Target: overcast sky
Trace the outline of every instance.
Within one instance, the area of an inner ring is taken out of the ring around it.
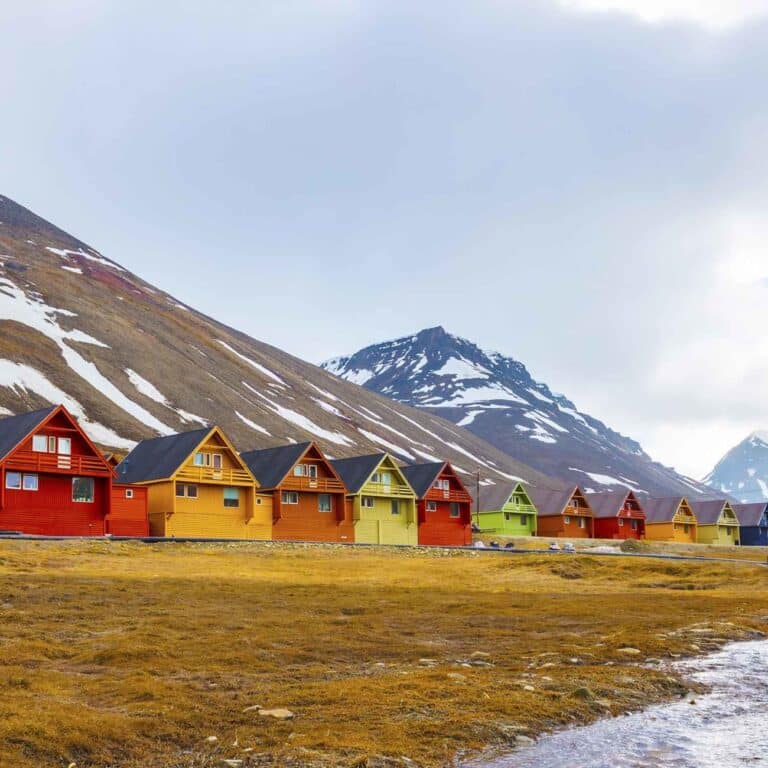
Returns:
[[[0,193],[14,198],[177,297],[263,340],[315,362],[434,324],[520,359],[538,377],[611,426],[640,440],[653,457],[698,477],[751,430],[768,427],[768,254],[768,97],[768,0],[151,0],[4,0],[0,6]]]

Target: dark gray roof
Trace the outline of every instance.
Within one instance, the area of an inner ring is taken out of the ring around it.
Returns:
[[[533,486],[528,489],[529,495],[540,516],[561,515],[568,505],[571,499],[578,489],[576,486],[560,489],[555,489]]]
[[[414,490],[418,499],[424,497],[443,470],[447,462],[434,462],[407,466],[403,467],[403,473],[411,486]]]
[[[623,509],[625,503],[631,493],[642,510],[643,508],[636,496],[629,490],[613,491],[587,494],[586,496],[596,518],[608,518],[617,517],[619,512]]]
[[[688,501],[683,497],[666,497],[664,498],[652,498],[644,500],[643,506],[646,517],[646,523],[660,523],[671,522],[683,501]]]
[[[712,500],[704,500],[688,501],[700,525],[709,525],[716,524],[719,520],[727,502],[723,499],[716,499]]]
[[[334,468],[341,478],[350,494],[357,494],[370,476],[387,455],[386,453],[377,453],[374,454],[343,459],[335,460],[331,462]]]
[[[491,485],[480,485],[480,501],[479,508],[481,512],[499,511],[506,504],[515,488],[520,484],[516,481],[504,481],[500,482],[495,482]],[[473,499],[476,494],[476,487],[473,491]]]
[[[116,467],[118,483],[134,483],[168,479],[175,473],[195,449],[212,430],[207,427],[199,430],[146,440],[139,443],[123,461]]]
[[[754,527],[759,526],[764,514],[768,508],[768,503],[764,502],[757,503],[737,504],[731,505],[742,527]]]
[[[2,460],[10,453],[36,428],[42,423],[59,407],[57,405],[27,413],[0,419],[0,460]]]
[[[282,481],[312,444],[311,442],[297,444],[293,444],[260,450],[249,451],[240,454],[242,460],[246,463],[263,490],[276,488]]]

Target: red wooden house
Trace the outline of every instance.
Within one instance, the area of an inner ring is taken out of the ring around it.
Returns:
[[[417,499],[418,529],[418,544],[423,545],[464,546],[472,543],[471,520],[471,496],[453,468],[448,462],[440,462],[407,466],[403,468],[403,473],[415,492]]]
[[[530,497],[538,511],[538,536],[549,537],[582,538],[594,538],[594,519],[593,512],[585,495],[578,486],[558,490],[532,486],[528,489]]]
[[[241,453],[240,457],[246,464],[260,485],[259,493],[272,493],[272,506],[273,516],[272,537],[276,540],[338,542],[352,543],[355,539],[354,524],[346,503],[346,486],[332,464],[324,455],[316,443],[309,442]]]
[[[108,527],[120,526],[121,511],[108,523],[112,501],[113,485],[113,469],[64,406],[56,406],[0,420],[0,530],[17,531],[28,534],[62,536],[100,536],[106,533]]]
[[[113,482],[111,494],[110,510],[105,519],[105,533],[115,536],[124,537],[148,537],[150,533],[148,514],[148,490],[146,486],[131,485]]]
[[[633,491],[619,491],[587,494],[587,498],[594,514],[594,538],[615,539],[643,539],[645,535],[645,512]]]

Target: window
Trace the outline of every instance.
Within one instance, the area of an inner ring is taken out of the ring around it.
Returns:
[[[392,500],[391,503],[391,514],[394,515],[399,515],[400,513],[399,501],[397,500]]]
[[[572,501],[572,506],[576,509],[578,509],[580,506],[580,500],[577,498],[573,498]]]
[[[450,517],[455,519],[461,516],[460,504],[456,502],[452,502],[450,505],[450,514],[449,512]]]
[[[125,498],[128,499],[133,499],[134,497],[134,490],[132,489],[126,489],[125,492]]]
[[[21,473],[15,472],[6,472],[5,487],[8,489],[18,490],[21,489],[22,480]]]
[[[638,522],[636,519],[632,519],[634,520],[631,520],[631,528],[634,532],[635,531],[638,529]]]
[[[564,521],[565,525],[569,525],[571,522],[571,517],[567,515],[565,516],[564,517]]]
[[[240,506],[240,496],[238,488],[224,488],[223,493],[223,499],[224,507],[232,508],[236,508]]]
[[[450,483],[449,479],[445,478],[439,478],[434,483],[433,487],[439,490],[446,491],[450,491]]]
[[[299,477],[308,477],[311,479],[317,479],[317,465],[311,465],[299,464],[294,467],[294,476]]]
[[[433,512],[437,511],[437,503],[434,501],[427,501],[426,504],[426,511],[429,512]]]
[[[179,498],[189,498],[196,499],[198,496],[198,489],[196,485],[189,484],[177,483],[176,486],[176,496]]]
[[[618,525],[619,527],[623,527],[624,525],[624,519],[619,517],[618,520]]]
[[[370,509],[374,508],[374,501],[373,497],[363,496],[361,499],[361,507]]]
[[[520,523],[523,527],[528,525],[528,516],[526,515],[520,515]]]
[[[23,490],[28,491],[38,491],[39,485],[39,479],[37,474],[25,474],[23,477]]]
[[[289,505],[297,505],[299,502],[299,493],[292,491],[281,491],[281,503]]]
[[[683,529],[684,529],[684,533],[689,533],[689,526],[688,524],[684,524]]]
[[[193,461],[193,465],[201,467],[205,465],[205,459],[203,453],[200,452],[195,454]]]
[[[40,452],[44,453],[48,452],[48,440],[46,436],[42,435],[33,436],[32,450],[35,452]]]
[[[71,438],[58,438],[58,453],[64,455],[71,455]]]
[[[78,478],[76,477],[72,479],[72,501],[79,503],[94,503],[94,488],[95,484],[93,478]]]
[[[223,459],[222,454],[215,453],[217,454],[212,454],[212,463],[213,469],[218,470],[222,470]]]
[[[581,517],[580,517],[578,522],[578,526],[581,530],[586,528],[586,522],[585,518]]]
[[[48,439],[48,452],[51,453],[56,453],[56,438],[53,436],[49,436]]]
[[[332,511],[332,499],[330,494],[318,494],[318,511],[321,512],[328,512],[328,513]]]
[[[372,476],[372,482],[377,483],[384,485],[390,485],[392,481],[392,476],[390,472],[382,471],[376,471]]]
[[[512,517],[511,513],[505,511],[504,516],[505,521],[511,521]]]

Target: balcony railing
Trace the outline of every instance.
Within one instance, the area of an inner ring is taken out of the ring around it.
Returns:
[[[363,495],[408,498],[414,498],[415,494],[411,489],[405,486],[394,484],[386,484],[370,482],[363,486],[361,493]]]
[[[424,498],[433,501],[466,502],[471,502],[471,497],[468,492],[457,490],[447,490],[432,488],[431,487]]]
[[[592,510],[585,507],[574,507],[570,506],[565,509],[564,515],[571,516],[581,516],[592,517],[593,515]]]
[[[6,469],[13,471],[48,473],[58,473],[76,475],[90,475],[94,474],[108,476],[113,473],[103,460],[90,456],[70,455],[25,451],[14,453],[6,462]]]
[[[238,469],[216,469],[208,467],[193,467],[185,466],[176,475],[176,480],[184,482],[207,483],[214,483],[226,485],[253,485],[253,478],[245,471]]]
[[[341,481],[334,478],[315,478],[290,476],[282,483],[280,487],[285,490],[308,491],[315,491],[323,493],[343,493],[347,490]]]
[[[507,513],[513,513],[531,515],[535,515],[537,512],[536,508],[532,505],[528,504],[516,504],[508,503],[503,506],[503,511]]]

